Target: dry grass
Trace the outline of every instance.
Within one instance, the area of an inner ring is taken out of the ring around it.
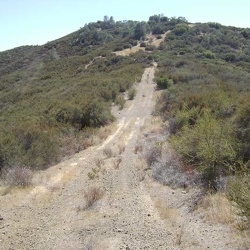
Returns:
[[[136,53],[136,52],[141,50],[144,51],[145,51],[145,48],[144,47],[140,47],[140,44],[139,44],[135,46],[130,49],[130,48],[122,50],[123,51],[117,51],[112,53],[116,54],[118,57],[118,55],[121,56],[127,56],[131,54]]]
[[[155,162],[156,162],[160,159],[162,154],[162,150],[160,146],[154,146],[152,147],[145,152],[145,156],[144,156],[147,163],[149,167]]]
[[[155,202],[155,205],[157,209],[162,220],[167,220],[172,223],[171,224],[175,225],[179,221],[180,217],[177,210],[173,208],[168,207],[163,201],[159,200]]]
[[[203,216],[205,220],[215,223],[219,223],[228,224],[234,222],[235,217],[232,210],[232,206],[224,194],[218,193],[214,194],[210,194],[205,196],[202,200],[198,206],[197,211],[199,213]]]
[[[31,185],[32,183],[32,179],[33,173],[29,168],[23,167],[16,166],[9,168],[5,168],[3,171],[3,177],[5,184],[11,186],[15,186],[26,187]]]
[[[124,152],[126,148],[125,145],[123,145],[119,144],[118,147],[118,152],[120,156],[123,152]]]
[[[141,182],[145,179],[146,175],[146,173],[142,170],[141,170],[137,172],[137,177],[139,182]]]
[[[111,129],[106,127],[102,128],[100,128],[99,132],[98,130],[98,135],[101,140],[106,140],[111,133]]]
[[[143,149],[143,146],[138,144],[138,145],[135,146],[134,151],[135,154],[142,153]]]
[[[95,160],[96,165],[99,169],[100,168],[104,165],[104,160],[99,158]]]
[[[114,163],[114,167],[115,169],[119,169],[120,164],[122,160],[122,158],[117,158],[119,159],[115,159]]]
[[[104,148],[103,151],[103,153],[108,157],[106,158],[110,158],[113,157],[113,153],[112,149],[107,147],[108,148]]]
[[[166,32],[167,33],[161,35],[162,38],[158,39],[157,39],[155,35],[149,35],[148,38],[150,41],[149,45],[150,44],[151,45],[155,45],[153,46],[159,47],[160,43],[163,42],[166,36],[169,32],[170,31]]]
[[[183,222],[181,225],[179,225],[176,231],[176,244],[180,246],[181,245],[183,244],[183,237],[185,233],[185,227]]]
[[[241,222],[239,223],[238,223],[240,228],[250,229],[250,174],[240,174],[242,175],[234,176],[235,177],[229,179],[227,191],[227,197],[233,202],[235,210],[236,216],[237,214],[240,218]]]
[[[88,148],[94,145],[93,138],[87,138],[83,140],[82,143],[82,148],[83,150]]]
[[[104,194],[104,191],[99,187],[93,187],[91,188],[90,188],[86,191],[84,191],[84,197],[86,202],[85,205],[85,209],[92,207],[95,203],[96,202],[102,198]]]
[[[173,227],[173,231],[175,231],[175,244],[179,246],[181,246],[182,245],[184,241],[185,229],[185,224],[184,224],[180,215],[177,209],[168,207],[166,203],[161,200],[157,200],[155,203],[155,205],[159,213],[160,217],[163,220],[167,220],[165,221],[171,224],[169,225]]]

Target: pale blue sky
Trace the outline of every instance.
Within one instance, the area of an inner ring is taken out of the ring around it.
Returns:
[[[199,0],[130,0],[123,1],[119,0],[0,0],[0,51],[2,51],[23,45],[40,45],[56,39],[75,31],[84,26],[85,23],[94,22],[98,20],[103,20],[104,15],[113,16],[116,21],[125,20],[130,20],[147,21],[150,15],[159,14],[163,13],[166,17],[184,17],[191,22],[218,22],[224,25],[230,25],[240,27],[250,27],[250,0],[209,0],[205,1]]]

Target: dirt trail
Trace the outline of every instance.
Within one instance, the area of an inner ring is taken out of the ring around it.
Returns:
[[[142,170],[138,168],[138,156],[134,152],[135,147],[146,123],[150,123],[151,115],[154,105],[153,96],[155,85],[153,81],[155,67],[150,67],[145,70],[140,83],[136,86],[137,94],[134,100],[128,101],[125,110],[114,110],[117,120],[116,130],[102,144],[91,147],[77,154],[72,158],[38,174],[35,178],[36,186],[25,190],[14,190],[10,193],[0,197],[0,215],[4,218],[0,222],[0,250],[11,249],[25,250],[38,249],[68,250],[87,249],[149,249],[153,250],[180,249],[234,249],[228,246],[227,238],[231,233],[217,235],[223,227],[210,226],[210,232],[206,232],[206,224],[191,216],[182,220],[187,204],[180,204],[189,198],[193,194],[183,194],[181,190],[174,191],[167,187],[163,187],[148,177],[143,175]],[[180,208],[178,218],[190,225],[191,234],[186,233],[186,237],[189,244],[187,248],[181,247],[181,237],[183,236],[178,223],[170,223],[170,219],[166,221],[160,216],[159,209],[155,204],[155,199],[158,196],[167,201],[172,207],[177,204]],[[105,192],[104,196],[89,209],[82,209],[85,203],[84,192],[91,187],[101,187]],[[108,157],[104,153],[105,149],[110,149],[113,157]],[[103,162],[100,170],[97,166],[98,158]],[[89,178],[89,173],[94,174],[93,180]],[[192,242],[189,236],[197,242]]]
[[[146,40],[147,41],[143,41],[148,45],[153,45],[158,48],[161,42],[163,42],[166,37],[171,31],[168,31],[160,36],[162,37],[160,38],[158,40],[156,35],[149,34],[151,35],[147,35]],[[135,53],[139,51],[145,51],[145,47],[141,47],[141,43],[140,41],[137,45],[130,48],[125,49],[120,51],[112,52],[115,54],[121,56],[126,56]]]

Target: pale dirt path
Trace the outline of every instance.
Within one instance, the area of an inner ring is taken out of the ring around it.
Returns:
[[[147,35],[145,43],[149,45],[153,45],[157,47],[158,48],[161,42],[163,42],[166,37],[171,31],[167,31],[167,32],[161,35],[163,37],[159,39],[158,40],[156,35],[149,34],[151,35]],[[136,53],[136,52],[141,51],[145,51],[145,47],[140,47],[141,43],[140,41],[137,45],[132,47],[133,48],[128,48],[121,51],[112,52],[118,56],[125,56]]]
[[[225,227],[207,224],[197,217],[187,212],[192,193],[183,194],[181,190],[173,190],[168,187],[164,187],[147,177],[143,182],[142,169],[138,168],[139,156],[133,152],[140,138],[144,137],[143,130],[146,123],[151,123],[151,115],[154,105],[153,96],[155,85],[153,81],[155,67],[145,69],[141,82],[136,85],[137,95],[133,101],[128,101],[124,110],[112,110],[117,118],[116,130],[102,144],[91,147],[77,154],[70,159],[37,174],[35,179],[37,186],[24,190],[14,190],[10,193],[0,197],[0,215],[4,218],[0,222],[0,250],[12,249],[17,250],[49,249],[54,250],[107,249],[111,250],[122,249],[130,250],[139,249],[161,250],[194,249],[237,249],[230,246],[230,230]],[[85,205],[84,190],[94,186],[100,187],[105,191],[105,195],[90,209],[81,209]],[[97,178],[90,180],[87,174],[97,167],[97,158],[104,161]],[[109,158],[102,152],[106,148],[110,148],[114,155]],[[159,200],[163,201],[167,207],[160,208],[155,203]],[[167,217],[162,216],[160,212],[163,208],[168,212]],[[180,227],[184,222],[186,226],[184,233]],[[115,166],[115,161],[121,159],[118,167]]]
[[[98,56],[96,57],[86,65],[85,64],[85,69],[89,69],[87,68],[92,65],[97,59],[105,58],[106,57]]]

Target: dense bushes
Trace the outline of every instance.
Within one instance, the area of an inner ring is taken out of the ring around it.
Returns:
[[[103,28],[102,22],[89,25],[78,31],[41,47],[29,47],[4,53],[2,57],[12,53],[12,60],[19,64],[20,58],[26,53],[27,59],[26,66],[10,67],[9,72],[4,65],[0,64],[0,69],[3,73],[0,78],[0,169],[4,166],[27,166],[33,168],[42,168],[60,160],[63,155],[73,153],[92,144],[90,137],[92,133],[90,129],[106,125],[114,119],[110,112],[110,104],[116,101],[121,92],[125,92],[142,76],[143,66],[131,57],[117,56],[111,53],[117,45],[125,46],[138,43],[132,39],[133,28],[137,22],[121,23],[111,26],[104,25],[105,30],[99,32],[97,29]],[[125,26],[132,29],[127,36],[122,37]],[[9,57],[4,61],[9,64]]]
[[[242,224],[243,228],[249,228],[250,226],[250,181],[249,183],[250,177],[249,172],[242,172],[244,173],[237,174],[235,178],[230,180],[229,185],[228,192],[228,196],[234,203],[237,207],[238,214],[243,218]],[[250,166],[246,167],[249,168],[249,167]]]
[[[46,68],[46,72],[54,74],[53,78],[44,80],[36,80],[35,86],[33,81],[29,79],[25,83],[21,84],[22,94],[12,102],[7,97],[12,94],[12,90],[5,92],[4,97],[1,101],[1,105],[6,108],[1,109],[0,126],[1,130],[0,141],[1,148],[0,153],[1,166],[8,165],[17,165],[28,166],[34,168],[44,167],[58,161],[66,152],[63,148],[69,146],[68,139],[64,141],[64,128],[69,129],[72,127],[76,132],[69,135],[75,137],[75,133],[81,134],[83,129],[87,127],[98,127],[106,125],[114,119],[110,112],[110,106],[112,102],[116,100],[120,93],[126,91],[142,73],[143,68],[139,65],[126,60],[119,60],[115,63],[104,65],[102,69],[98,72],[95,68],[90,66],[83,76],[74,74],[75,69],[71,65],[71,61],[68,60],[67,70],[63,71],[57,64],[63,60],[55,62],[56,67]],[[72,153],[79,148],[84,148],[84,146],[75,147],[74,138],[71,139],[74,150],[70,149],[68,151]],[[39,74],[44,74],[43,69]]]
[[[248,88],[250,77],[239,69],[223,64],[204,63],[188,55],[184,55],[181,60],[175,57],[169,57],[159,62],[160,68],[157,74],[159,79],[163,79],[164,76],[171,78],[175,84],[163,92],[157,103],[155,111],[161,113],[166,119],[171,117],[170,122],[171,135],[170,140],[173,146],[181,156],[184,163],[196,167],[202,174],[205,182],[217,189],[217,178],[224,176],[233,174],[236,170],[240,168],[240,162],[245,163],[250,160],[249,155],[249,140],[249,126],[250,122],[249,117],[249,95]]]
[[[184,33],[188,31],[188,29],[189,29],[187,24],[178,24],[178,26],[177,24],[173,30],[174,34],[178,36],[180,36],[184,34]]]
[[[110,122],[114,120],[114,118],[111,114],[109,107],[104,103],[103,103],[96,101],[91,102],[86,108],[82,118],[81,123],[83,127],[87,126],[88,127],[98,127],[106,125]]]
[[[232,27],[223,26],[217,23],[197,24],[191,27],[184,23],[180,23],[174,27],[173,32],[165,38],[167,42],[165,50],[170,50],[174,54],[187,53],[191,53],[197,57],[195,58],[206,58],[210,59],[219,58],[228,62],[234,63],[239,65],[249,71],[249,65],[246,63],[249,62],[250,58],[248,51],[250,44],[248,37],[248,29],[244,29]]]
[[[27,166],[35,168],[43,167],[58,161],[60,156],[58,142],[53,131],[48,127],[44,124],[31,125],[30,123],[26,122],[22,122],[2,131],[0,141],[2,152],[4,164],[14,166],[14,165]]]
[[[197,118],[195,125],[191,126],[186,125],[174,136],[171,139],[172,144],[177,151],[182,155],[186,163],[194,165],[199,170],[202,172],[206,181],[213,183],[218,176],[227,174],[232,170],[236,159],[236,152],[234,149],[234,141],[231,135],[232,131],[231,130],[230,124],[225,124],[225,122],[218,120],[208,111],[204,110],[204,113]]]
[[[157,78],[156,81],[158,88],[162,89],[166,89],[172,86],[173,82],[173,80],[166,77],[159,77],[161,78]]]
[[[235,133],[239,146],[239,157],[243,159],[244,162],[250,160],[250,101],[249,103],[250,97],[250,93],[248,92],[244,97],[240,99],[238,109],[235,118],[234,122],[235,128]]]

